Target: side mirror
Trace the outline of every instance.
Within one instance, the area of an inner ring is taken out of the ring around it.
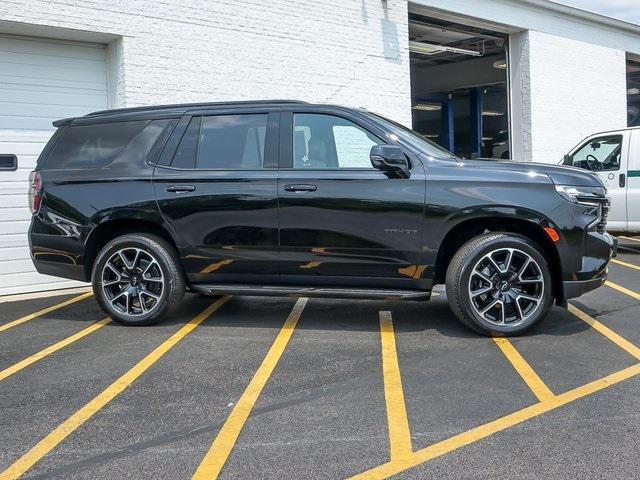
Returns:
[[[564,155],[563,160],[563,165],[568,166],[572,166],[573,164],[572,158],[571,156],[567,154],[568,155]]]
[[[394,176],[402,178],[410,178],[410,166],[408,158],[400,147],[393,145],[376,145],[371,148],[370,155],[370,159],[373,167],[382,171],[390,177]]]
[[[10,154],[0,154],[0,171],[13,171],[17,170],[17,159],[16,155]]]

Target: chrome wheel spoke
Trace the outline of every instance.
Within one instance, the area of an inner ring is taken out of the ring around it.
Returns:
[[[163,283],[163,282],[162,278],[143,278],[143,282],[150,282],[159,283]]]
[[[153,293],[145,289],[144,289],[142,290],[141,290],[139,295],[145,295],[157,301],[160,299],[160,296]]]
[[[111,303],[113,306],[119,310],[124,310],[118,306],[118,300],[124,296],[125,304],[124,312],[128,314],[130,309],[130,296],[128,290],[124,290],[113,298],[112,297]]]
[[[496,299],[494,299],[491,303],[482,310],[480,312],[483,316],[500,302],[500,300]]]
[[[520,282],[523,282],[523,280],[522,276],[532,261],[531,258],[527,258],[523,265],[518,272],[517,277]]]
[[[118,255],[125,268],[130,269],[134,268],[133,267],[133,264],[129,262],[129,261],[124,253],[124,250],[122,250],[118,252]]]
[[[493,256],[489,255],[486,257],[489,262],[495,269],[497,273],[501,273],[503,272],[502,270],[495,261],[492,257]]]
[[[494,289],[493,285],[490,285],[490,286],[477,290],[471,292],[472,299],[473,298],[490,292]]]
[[[505,305],[503,301],[500,301],[499,306],[500,304],[500,313],[501,321],[500,323],[504,324],[505,322]]]
[[[530,295],[523,294],[519,294],[516,299],[516,301],[519,301],[519,299],[523,299],[531,301],[538,303],[541,301],[541,298],[532,296]]]
[[[146,276],[149,271],[154,265],[159,267],[157,262],[152,258],[151,260],[145,268],[142,273],[142,276],[146,278]]]
[[[518,316],[518,318],[520,321],[524,320],[525,317],[521,306],[519,302],[519,298],[516,298],[514,302],[514,304],[515,304]]]
[[[139,292],[138,295],[138,299],[140,306],[141,309],[143,313],[146,313],[147,310],[146,307],[144,300],[142,297],[142,292]]]
[[[491,285],[493,285],[493,284],[492,280],[483,273],[477,269],[475,269],[472,275],[475,275],[479,277]]]
[[[505,268],[503,271],[503,273],[505,273],[509,271],[513,258],[514,254],[514,250],[509,250],[505,262]]]

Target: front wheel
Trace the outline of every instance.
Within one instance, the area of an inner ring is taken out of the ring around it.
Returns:
[[[447,270],[446,289],[450,306],[457,317],[463,324],[482,334],[489,335],[517,335],[527,330],[545,317],[553,302],[550,269],[538,246],[526,237],[509,234],[484,234],[469,241],[456,253]]]
[[[110,241],[99,253],[94,264],[92,274],[92,285],[95,296],[102,309],[114,320],[125,325],[149,325],[159,321],[179,304],[185,293],[185,282],[175,250],[162,238],[148,234],[127,234]]]

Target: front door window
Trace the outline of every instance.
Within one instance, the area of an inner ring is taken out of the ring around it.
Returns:
[[[595,138],[588,141],[574,153],[572,158],[574,166],[593,171],[616,171],[620,169],[620,164],[622,149],[622,135],[608,136]]]
[[[370,159],[370,151],[373,146],[382,143],[377,137],[349,120],[335,116],[323,114],[294,114],[294,168],[322,169],[357,168],[373,168]]]

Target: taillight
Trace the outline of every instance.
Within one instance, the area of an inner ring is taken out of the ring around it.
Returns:
[[[40,206],[42,195],[42,185],[40,173],[37,171],[31,171],[29,178],[29,190],[28,194],[29,198],[29,207],[33,215],[38,212]]]

